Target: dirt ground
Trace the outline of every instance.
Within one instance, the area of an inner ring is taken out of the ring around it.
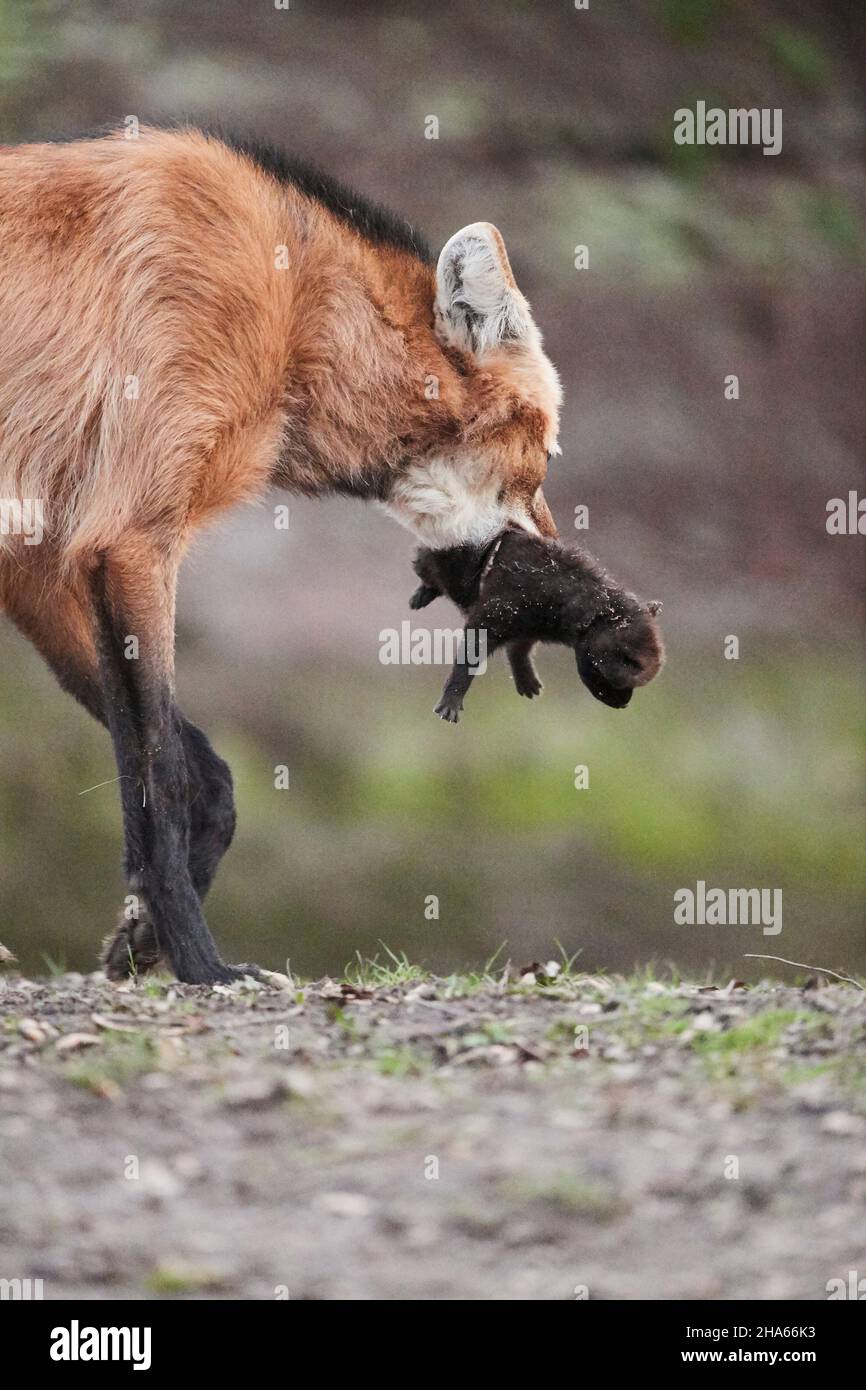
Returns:
[[[546,967],[440,981],[405,968],[359,970],[356,981],[208,990],[155,979],[117,988],[98,976],[64,975],[51,980],[0,979],[0,1278],[42,1278],[45,1298],[450,1299],[825,1299],[828,1280],[866,1272],[866,995],[851,984],[706,988],[654,980],[588,977]]]

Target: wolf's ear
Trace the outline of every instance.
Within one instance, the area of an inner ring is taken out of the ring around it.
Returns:
[[[502,238],[496,227],[489,223],[479,222],[465,227],[448,240],[438,259],[435,313],[437,333],[445,344],[481,356],[487,351],[510,343],[519,344],[532,337],[533,325],[528,304],[516,285]]]

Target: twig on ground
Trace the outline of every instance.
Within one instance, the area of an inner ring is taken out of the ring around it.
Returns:
[[[756,953],[744,953],[744,958],[752,958],[777,961],[800,968],[830,975],[838,979],[851,984],[866,993],[866,986],[851,977],[839,973],[826,968],[791,960],[773,955],[767,955]]]

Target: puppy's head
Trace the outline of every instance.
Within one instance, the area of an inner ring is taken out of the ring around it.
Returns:
[[[633,595],[627,593],[612,615],[599,617],[582,633],[575,646],[578,671],[583,683],[596,698],[613,708],[623,708],[629,703],[634,689],[650,682],[658,673],[664,661],[664,647],[655,616],[661,607],[660,603],[641,604]]]

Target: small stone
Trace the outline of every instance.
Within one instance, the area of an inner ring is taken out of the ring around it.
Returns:
[[[227,1087],[223,1099],[226,1105],[234,1109],[254,1108],[274,1103],[286,1097],[302,1099],[308,1098],[314,1090],[314,1078],[299,1068],[286,1068],[281,1071],[232,1083]]]
[[[142,1163],[139,1181],[140,1190],[147,1196],[160,1201],[172,1200],[180,1195],[184,1189],[184,1184],[165,1164],[157,1160],[149,1160]]]
[[[437,993],[435,987],[431,984],[425,982],[416,986],[405,994],[405,1002],[414,1002],[418,1000],[429,1000],[437,998]]]
[[[191,1182],[198,1181],[204,1177],[206,1170],[200,1159],[194,1154],[184,1152],[176,1155],[173,1160],[172,1167],[181,1179]]]
[[[262,969],[261,974],[264,980],[271,986],[279,990],[286,991],[292,991],[296,988],[293,980],[287,975],[283,973]]]
[[[321,1194],[316,1200],[316,1205],[334,1215],[345,1217],[365,1217],[369,1215],[372,1209],[369,1199],[362,1194],[344,1191],[335,1191]]]
[[[866,1133],[866,1122],[862,1117],[838,1110],[828,1112],[823,1118],[820,1127],[823,1132],[831,1135],[843,1137],[858,1137]]]
[[[615,1080],[626,1083],[629,1083],[639,1079],[642,1074],[642,1068],[637,1063],[616,1063],[611,1068],[611,1074]]]
[[[24,1039],[37,1045],[43,1045],[48,1039],[48,1034],[33,1018],[26,1018],[19,1021],[18,1030],[20,1034]]]

